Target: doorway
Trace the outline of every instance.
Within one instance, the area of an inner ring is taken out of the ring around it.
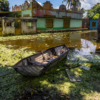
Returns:
[[[64,19],[63,26],[65,28],[70,28],[70,19]]]
[[[46,28],[53,28],[53,19],[46,19]]]

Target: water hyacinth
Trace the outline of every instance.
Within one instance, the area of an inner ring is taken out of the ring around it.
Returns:
[[[28,52],[26,52],[24,51],[26,48],[23,48],[18,50],[11,50],[6,48],[6,46],[0,45],[0,47],[1,48],[0,51],[2,58],[0,58],[1,60],[0,60],[0,64],[3,64],[1,66],[5,65],[4,66],[7,66],[8,63],[3,61],[5,61],[5,55],[7,57],[7,59],[11,67],[14,64],[22,58],[26,57],[34,53],[33,51],[28,51]],[[3,80],[6,81],[6,78],[4,78],[2,77],[2,84],[4,85],[4,83]],[[1,72],[7,71],[5,69],[2,69],[0,70]],[[11,93],[9,93],[8,97],[11,97]],[[6,94],[5,92],[7,91],[3,92],[4,94]],[[12,74],[12,78],[13,78],[13,74]],[[8,76],[7,78],[9,82]],[[14,82],[17,82],[14,80]],[[11,92],[11,89],[10,89],[10,92]],[[10,69],[12,68],[10,67]],[[10,52],[8,53],[8,52]],[[14,54],[12,55],[12,54]],[[15,54],[17,54],[15,55]],[[14,55],[14,56],[13,55]],[[21,56],[21,57],[20,57]],[[16,59],[16,60],[15,59]],[[12,63],[13,62],[13,63]],[[1,80],[1,79],[0,79]],[[13,82],[13,81],[12,81]],[[5,82],[6,83],[6,82]],[[7,94],[8,94],[8,93]]]
[[[81,66],[85,66],[90,68],[92,66],[98,66],[95,68],[99,69],[100,63],[100,55],[98,54],[82,55],[77,52],[73,50],[71,51],[70,51],[67,58],[69,59],[66,61],[66,64],[70,67],[68,68],[73,68]]]
[[[50,94],[55,94],[53,95],[60,94],[59,92],[63,93],[64,96],[68,99],[74,100],[72,99],[75,98],[76,100],[80,100],[84,98],[85,100],[88,100],[88,98],[91,98],[91,100],[95,100],[94,99],[96,95],[98,99],[99,98],[99,92],[95,92],[97,93],[94,92],[99,90],[95,90],[99,87],[100,80],[99,82],[100,76],[100,72],[94,69],[87,72],[86,72],[82,69],[80,69],[78,73],[75,73],[81,75],[82,79],[82,82],[71,83],[69,80],[69,79],[66,74],[65,69],[70,67],[70,69],[80,66],[81,64],[85,66],[91,66],[92,63],[92,66],[98,66],[98,65],[100,62],[100,57],[98,54],[94,55],[88,56],[79,55],[78,53],[74,52],[70,52],[69,55],[69,59],[66,59],[60,62],[55,66],[49,70],[46,74],[39,77],[31,78],[24,77],[22,76],[14,70],[13,69],[11,66],[13,65],[21,59],[25,57],[29,56],[35,53],[34,51],[26,51],[27,48],[22,48],[14,50],[14,49],[7,48],[6,45],[0,45],[0,74],[5,73],[9,71],[11,71],[11,73],[6,75],[2,77],[0,77],[0,87],[3,86],[0,89],[0,100],[4,100],[8,99],[9,100],[13,100],[13,99],[16,95],[20,95],[23,91],[26,86],[29,86],[37,90],[41,89],[44,93],[45,90],[43,89],[49,90],[47,91],[51,93],[48,95],[51,96]],[[36,38],[37,36],[26,35],[24,36],[14,36],[7,38],[9,37],[1,37],[0,40],[8,40],[26,39],[32,38],[33,40],[34,36]],[[58,34],[58,33],[54,33],[55,35],[56,38]],[[55,97],[50,98],[51,100],[55,99],[53,98]],[[44,37],[40,38],[43,39],[44,39]],[[96,58],[94,61],[94,57]],[[42,36],[37,35],[40,37]],[[55,89],[51,88],[54,87]],[[49,44],[45,45],[48,46],[48,45]],[[7,65],[7,66],[4,65],[8,64]],[[66,66],[63,65],[66,64]],[[34,95],[34,94],[35,93],[31,94]],[[58,96],[59,95],[55,96],[58,97]],[[56,100],[59,100],[59,97],[58,99]],[[60,99],[61,100],[63,100],[64,99]],[[60,39],[59,37],[58,39]],[[82,60],[83,58],[83,62]],[[83,98],[81,98],[82,96]],[[49,98],[47,99],[49,100]]]

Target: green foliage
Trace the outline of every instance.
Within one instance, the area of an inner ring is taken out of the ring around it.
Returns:
[[[92,19],[99,19],[99,13],[98,13],[92,17],[94,18]]]
[[[83,15],[85,13],[85,9],[83,7]],[[79,12],[81,10],[78,6],[77,9]],[[72,11],[72,9],[69,9],[67,10]]]
[[[80,0],[67,0],[63,0],[64,3],[66,1],[66,5],[68,5],[68,7],[74,6],[79,7],[81,7],[81,3]],[[83,0],[83,1],[84,1],[85,0]]]
[[[91,10],[90,9],[87,13],[87,17],[90,18],[92,18],[94,14],[95,13]]]
[[[85,9],[83,7],[83,15],[85,13]],[[81,10],[78,6],[77,9],[79,12]]]
[[[87,13],[87,17],[90,18],[91,18],[93,17],[95,18],[93,19],[98,18],[98,14],[100,14],[100,3],[98,3],[92,7]],[[95,16],[95,17],[94,17],[94,16]]]
[[[8,0],[0,0],[0,11],[9,11],[10,7],[9,9],[9,4]]]

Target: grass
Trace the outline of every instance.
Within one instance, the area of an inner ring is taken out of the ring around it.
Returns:
[[[23,91],[26,86],[32,87],[33,88],[39,91],[39,90],[42,91],[49,90],[49,96],[48,100],[64,100],[68,99],[73,100],[93,100],[96,98],[100,98],[100,71],[99,66],[100,64],[88,62],[87,61],[86,65],[92,68],[90,69],[92,70],[86,71],[82,69],[79,70],[80,73],[78,74],[81,76],[82,80],[81,82],[76,82],[74,83],[70,82],[70,81],[65,71],[66,68],[71,69],[71,68],[75,68],[80,66],[79,59],[74,63],[68,63],[67,59],[65,59],[52,68],[45,74],[39,77],[24,77],[15,71],[12,67],[12,65],[13,65],[23,58],[33,54],[36,52],[32,51],[26,51],[27,48],[22,48],[17,50],[9,49],[5,46],[4,45],[0,45],[0,75],[2,75],[2,73],[10,72],[12,72],[8,74],[3,76],[0,76],[0,100],[11,100],[14,98],[19,96]],[[12,39],[24,38],[25,37],[19,36],[17,37],[12,37]],[[1,37],[5,39],[5,40],[10,38],[11,40],[11,37]],[[29,35],[29,37],[25,36],[26,39],[27,38],[32,37]]]
[[[92,100],[96,97],[100,98],[100,93],[99,95],[100,89],[100,84],[99,86],[100,78],[100,74],[98,70],[92,66],[93,68],[89,71],[88,72],[84,70],[80,69],[80,75],[82,79],[82,81],[80,82],[71,83],[69,80],[65,71],[66,68],[71,68],[79,66],[77,62],[76,63],[76,64],[64,66],[65,63],[66,65],[66,59],[59,63],[55,66],[49,71],[45,75],[38,77],[30,78],[21,76],[21,75],[15,72],[11,66],[21,59],[29,55],[33,54],[33,52],[25,52],[24,49],[19,50],[15,50],[7,49],[5,46],[1,45],[0,46],[0,66],[0,73],[10,71],[12,71],[13,72],[9,74],[2,77],[0,77],[1,85],[1,91],[0,89],[2,99],[0,100],[4,100],[6,99],[10,100],[21,93],[24,89],[24,87],[29,86],[38,90],[44,91],[44,89],[48,89],[50,90],[50,94],[53,99],[55,97],[57,93],[62,93],[60,94],[65,95],[67,94],[70,99],[71,100],[89,100],[93,99]],[[62,77],[64,79],[59,79]],[[62,98],[61,95],[60,97]],[[77,66],[74,66],[75,65]]]

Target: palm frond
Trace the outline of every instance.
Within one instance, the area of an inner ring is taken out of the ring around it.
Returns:
[[[80,0],[68,0],[63,0],[64,3],[66,1],[66,6],[71,7],[72,6],[81,7],[81,3]],[[85,1],[83,0],[81,0],[81,1]]]

